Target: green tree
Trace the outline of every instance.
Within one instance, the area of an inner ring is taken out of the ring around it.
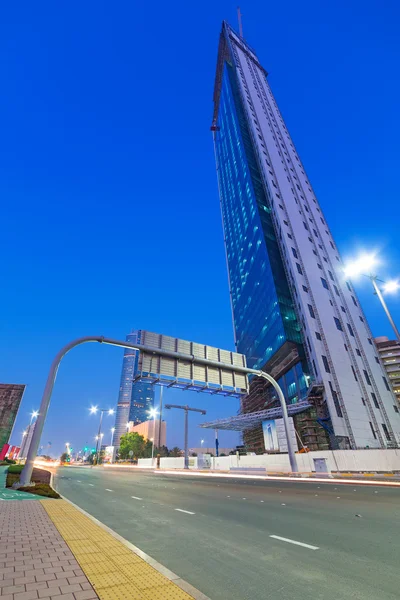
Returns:
[[[133,433],[128,433],[121,436],[120,441],[119,456],[123,459],[128,459],[130,456],[129,452],[132,451],[133,453],[132,457],[135,459],[141,458],[145,456],[146,447],[147,443],[144,437],[136,432],[131,432]]]
[[[182,456],[182,451],[181,449],[177,447],[173,447],[169,452],[169,456],[174,457],[178,457]]]
[[[68,462],[69,460],[69,454],[65,452],[61,455],[60,460],[60,461],[64,463],[64,462]]]
[[[169,452],[167,447],[164,445],[159,448],[157,448],[157,450],[155,453],[155,455],[160,455],[160,457],[167,457],[169,456]]]

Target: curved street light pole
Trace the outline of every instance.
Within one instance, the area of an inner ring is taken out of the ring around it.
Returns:
[[[279,399],[282,411],[282,415],[284,424],[287,443],[288,453],[290,464],[291,470],[294,474],[298,472],[298,468],[297,463],[295,452],[290,432],[288,415],[286,402],[282,390],[276,380],[266,373],[262,371],[258,371],[256,374],[261,377],[269,381],[276,391]]]
[[[392,327],[394,331],[398,341],[400,342],[400,333],[393,319],[380,289],[377,283],[377,276],[369,276],[370,279],[374,288],[375,292],[378,297]]]
[[[146,346],[108,338],[101,336],[87,336],[72,341],[64,346],[56,355],[51,365],[43,394],[39,412],[29,448],[25,465],[20,477],[20,486],[30,485],[34,462],[37,453],[55,381],[60,363],[63,357],[73,348],[84,343],[95,342],[126,348],[132,348],[164,356],[175,358],[224,369],[248,375],[253,374],[267,379],[272,385],[276,391],[280,401],[286,434],[289,458],[292,472],[298,472],[295,454],[290,435],[287,408],[283,393],[278,383],[269,375],[265,372],[197,357],[160,348],[154,348]]]

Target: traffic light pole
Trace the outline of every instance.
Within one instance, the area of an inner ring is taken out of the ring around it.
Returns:
[[[25,465],[20,477],[20,486],[30,485],[34,462],[36,457],[56,377],[61,360],[71,349],[82,344],[96,342],[126,348],[130,348],[160,356],[164,356],[196,364],[200,364],[248,375],[252,374],[267,379],[277,392],[280,401],[285,428],[290,463],[292,472],[298,472],[297,464],[289,428],[289,424],[285,399],[279,384],[270,375],[265,372],[202,358],[193,355],[175,352],[165,349],[150,347],[144,345],[106,338],[102,336],[89,336],[76,339],[64,346],[56,355],[51,365],[43,394],[38,416],[32,437]]]

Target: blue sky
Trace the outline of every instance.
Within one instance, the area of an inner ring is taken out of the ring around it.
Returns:
[[[155,3],[87,1],[82,3],[20,2],[1,6],[0,55],[2,136],[0,164],[2,286],[0,381],[28,384],[13,438],[16,444],[33,408],[38,408],[50,362],[59,348],[74,337],[97,334],[123,339],[133,326],[233,350],[233,337],[211,134],[212,96],[219,31],[224,18],[236,26],[236,3],[221,1]],[[361,1],[328,3],[290,1],[283,3],[248,2],[242,6],[244,33],[268,71],[270,84],[344,258],[367,248],[381,252],[381,277],[400,276],[398,167],[400,128],[398,107],[400,47],[398,43],[399,6],[396,2]],[[98,421],[88,415],[89,405],[116,406],[123,351],[89,344],[75,350],[61,363],[42,443],[52,442],[53,453],[60,453],[66,440],[76,448],[92,441]],[[206,408],[207,420],[237,413],[235,401],[169,390],[166,400]],[[366,281],[356,287],[375,336],[392,333]],[[183,445],[183,414],[170,412],[168,416],[168,445]],[[191,416],[189,445],[198,446],[203,433],[196,426],[201,417]],[[400,321],[399,296],[389,300],[394,316]],[[221,433],[221,445],[235,443],[237,434]],[[205,434],[206,443],[213,440],[213,432]]]

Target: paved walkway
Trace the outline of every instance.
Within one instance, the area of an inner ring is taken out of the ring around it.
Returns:
[[[0,503],[0,600],[37,600],[42,598],[50,600],[193,600],[193,596],[182,589],[186,584],[176,576],[160,566],[152,566],[144,554],[137,550],[133,551],[108,531],[65,500],[42,499],[38,502],[9,501]]]
[[[43,501],[44,508],[68,545],[86,575],[92,584],[101,600],[193,600],[193,596],[182,589],[170,578],[173,574],[160,566],[163,573],[144,560],[143,553],[133,551],[106,530],[65,500]],[[81,597],[76,596],[77,600]]]
[[[0,600],[35,600],[41,598],[49,600],[94,600],[98,597],[70,549],[44,509],[45,503],[52,504],[58,500],[47,500],[40,502],[28,502],[12,501],[1,503],[0,514]]]

